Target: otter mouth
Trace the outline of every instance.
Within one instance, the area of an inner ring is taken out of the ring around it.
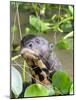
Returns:
[[[44,63],[43,62],[43,57],[30,49],[26,48],[24,48],[21,50],[21,54],[24,59],[29,62],[30,60],[33,64],[34,63],[35,66],[38,66],[42,68],[46,68]]]
[[[30,49],[26,48],[23,48],[21,51],[21,53],[22,57],[26,59],[31,59],[29,60],[33,59],[35,60],[39,59],[39,54]]]

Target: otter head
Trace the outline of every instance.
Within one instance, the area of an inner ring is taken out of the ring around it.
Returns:
[[[32,35],[27,35],[24,37],[23,38],[21,41],[21,55],[25,57],[26,56],[24,56],[27,50],[25,49],[30,49],[28,50],[33,52],[33,54],[35,54],[41,57],[44,57],[45,59],[49,56],[50,52],[51,51],[52,51],[53,46],[54,45],[50,44],[49,43],[44,37]]]

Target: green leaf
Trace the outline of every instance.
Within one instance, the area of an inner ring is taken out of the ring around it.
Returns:
[[[73,31],[64,36],[64,39],[66,39],[74,36],[74,32]]]
[[[11,31],[15,33],[16,31],[17,33],[17,26],[15,25],[13,25]]]
[[[19,58],[20,57],[21,57],[20,53],[19,55],[17,55],[11,58],[12,62],[13,61]]]
[[[39,18],[34,17],[36,16],[31,15],[29,19],[30,25],[32,25],[35,29],[36,27],[37,32],[38,31],[40,30],[40,22]]]
[[[73,6],[68,6],[69,10],[73,16]]]
[[[59,32],[63,32],[62,28],[61,30],[60,27],[57,28]]]
[[[61,93],[63,95],[64,94],[68,94],[72,83],[68,75],[68,74],[63,71],[60,71],[60,70],[56,72],[55,73],[52,78],[52,83],[54,87],[58,89]]]
[[[73,30],[71,21],[67,21],[65,22],[60,25],[60,29],[64,30],[62,31],[64,32],[68,32],[68,33]]]
[[[42,21],[39,17],[34,17],[36,16],[31,15],[29,19],[30,25],[31,25],[39,32],[44,32],[48,30],[49,29],[51,28],[49,26],[50,24]]]
[[[48,96],[49,94],[49,90],[47,88],[40,84],[34,84],[30,85],[30,86],[26,88],[26,90],[24,94],[24,97],[28,97],[41,96]]]
[[[56,46],[61,49],[70,49],[70,47],[69,40],[67,39],[63,39],[63,38],[57,42]]]
[[[19,72],[16,68],[12,66],[11,69],[11,74],[12,72],[11,76],[11,80],[12,78],[11,83],[11,88],[16,97],[19,96],[19,95],[22,91],[22,80],[21,76]]]
[[[72,83],[70,90],[70,94],[74,94],[73,91],[74,87]]]
[[[52,85],[51,85],[49,90],[49,94],[50,96],[55,95],[55,91]]]
[[[52,20],[54,20],[57,16],[58,15],[54,14],[51,19]]]
[[[46,7],[45,4],[43,4],[40,10],[40,14],[42,15],[46,15],[45,14]]]
[[[26,27],[25,30],[26,33],[29,33],[30,32],[30,28],[28,27]]]
[[[38,31],[32,26],[27,27],[25,29],[25,33],[27,34],[32,33],[30,34],[35,34],[36,35]]]

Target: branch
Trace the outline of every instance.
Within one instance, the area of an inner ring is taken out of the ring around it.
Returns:
[[[20,40],[22,40],[22,35],[20,23],[19,12],[18,7],[19,9],[19,4],[16,4],[17,8],[17,14],[18,24],[20,36]]]
[[[11,60],[13,61],[19,58],[20,57],[21,57],[20,53],[19,55],[12,57]]]

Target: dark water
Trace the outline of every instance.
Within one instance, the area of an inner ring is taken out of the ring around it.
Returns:
[[[68,73],[71,77],[73,80],[73,54],[71,50],[61,50],[57,49],[56,51],[57,55],[59,58],[66,72],[67,70]]]

